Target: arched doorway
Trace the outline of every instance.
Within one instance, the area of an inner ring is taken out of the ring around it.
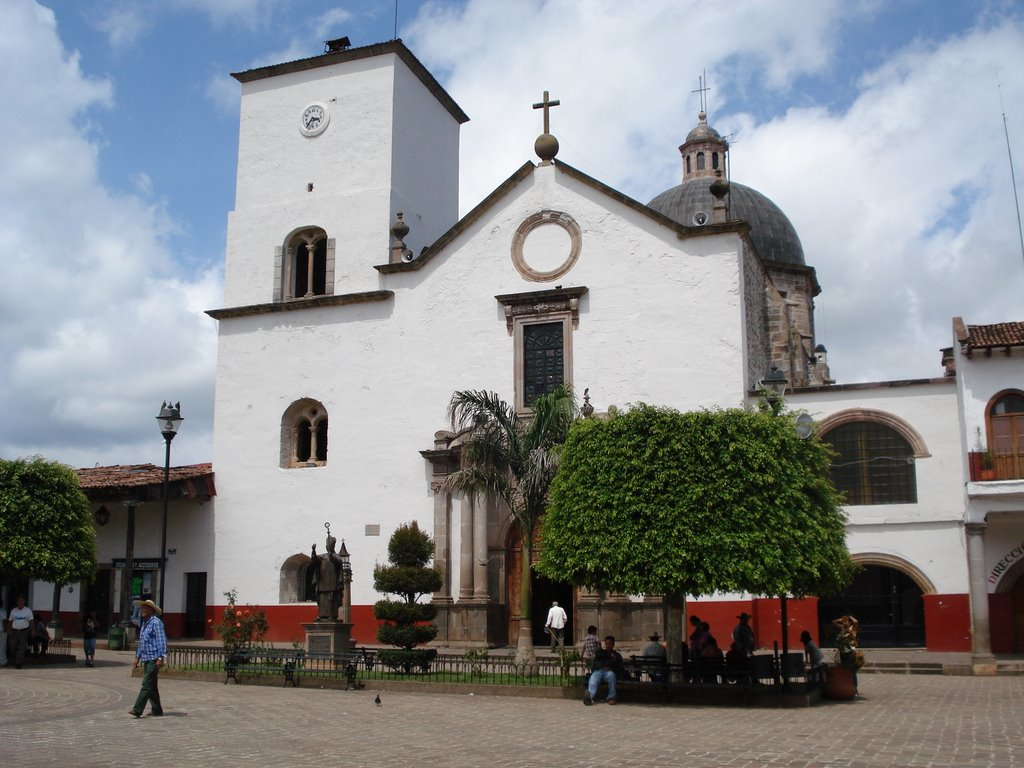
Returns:
[[[534,572],[532,582],[531,616],[533,617],[533,639],[534,645],[550,645],[550,639],[545,630],[546,617],[553,601],[557,601],[566,612],[568,619],[564,632],[565,644],[570,647],[573,643],[573,608],[572,604],[573,592],[572,585],[564,582],[555,582]]]
[[[859,620],[859,640],[862,647],[923,647],[925,643],[924,608],[921,587],[908,575],[894,568],[876,564],[867,564],[856,576],[852,584],[839,594],[821,599],[818,608],[820,637],[823,645],[830,645],[834,632],[832,621],[842,615],[851,614]]]

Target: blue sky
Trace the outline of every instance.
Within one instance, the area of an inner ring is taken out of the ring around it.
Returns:
[[[679,144],[696,121],[698,75],[708,71],[710,122],[733,140],[731,176],[773,198],[793,221],[824,291],[818,300],[818,331],[840,382],[940,376],[939,348],[951,345],[950,318],[961,314],[969,324],[1024,319],[1024,259],[1020,252],[997,83],[1001,83],[1012,148],[1024,162],[1024,12],[1018,2],[741,0],[727,4],[673,0],[471,0],[443,2],[398,1],[398,32],[472,119],[462,129],[461,210],[469,209],[531,155],[541,117],[529,107],[546,89],[563,104],[551,113],[563,160],[643,202],[680,180]],[[10,106],[0,118],[0,284],[6,287],[0,307],[0,413],[0,456],[41,454],[77,465],[162,461],[162,445],[153,419],[163,398],[181,399],[186,421],[175,443],[175,462],[210,460],[216,326],[201,310],[220,306],[226,216],[233,206],[238,86],[228,73],[319,54],[326,38],[348,35],[359,46],[394,37],[395,3],[304,0],[5,0],[0,7],[0,94]]]

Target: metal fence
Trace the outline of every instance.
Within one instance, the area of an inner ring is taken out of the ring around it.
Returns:
[[[301,648],[293,649],[296,656],[297,675],[301,677],[346,677],[346,667],[354,664],[360,681],[413,680],[438,683],[460,683],[520,686],[565,686],[580,683],[588,674],[588,667],[579,660],[563,660],[556,658],[540,658],[528,665],[518,664],[513,656],[477,653],[461,654],[439,653],[427,666],[407,672],[379,662],[373,649],[356,648],[352,653],[329,656],[306,655]],[[172,670],[224,673],[228,654],[223,648],[206,646],[170,646],[167,655],[167,667]],[[250,665],[258,666],[264,654],[262,648],[249,649]],[[273,648],[274,665],[280,665],[282,655],[289,651],[285,648]]]

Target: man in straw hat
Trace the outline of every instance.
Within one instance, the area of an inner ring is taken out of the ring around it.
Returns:
[[[142,601],[135,601],[140,610],[142,623],[138,637],[136,655],[132,669],[142,664],[143,670],[141,689],[134,706],[128,711],[136,718],[141,717],[147,701],[151,703],[151,716],[162,716],[163,712],[158,689],[158,671],[163,665],[167,649],[166,633],[162,622],[159,617],[162,611],[152,599]]]

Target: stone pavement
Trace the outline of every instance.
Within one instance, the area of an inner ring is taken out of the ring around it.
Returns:
[[[161,685],[166,717],[134,719],[128,713],[140,681],[129,676],[131,654],[99,650],[95,669],[76,664],[0,670],[0,764],[15,766],[202,766],[417,767],[556,768],[635,767],[755,768],[785,766],[790,768],[947,767],[1024,768],[1024,677],[964,677],[913,675],[866,675],[861,677],[861,696],[855,701],[794,710],[702,708],[631,705],[585,707],[577,701],[392,692],[383,689],[381,707],[375,707],[373,689],[356,692],[314,689],[310,683],[297,689],[164,679]]]

